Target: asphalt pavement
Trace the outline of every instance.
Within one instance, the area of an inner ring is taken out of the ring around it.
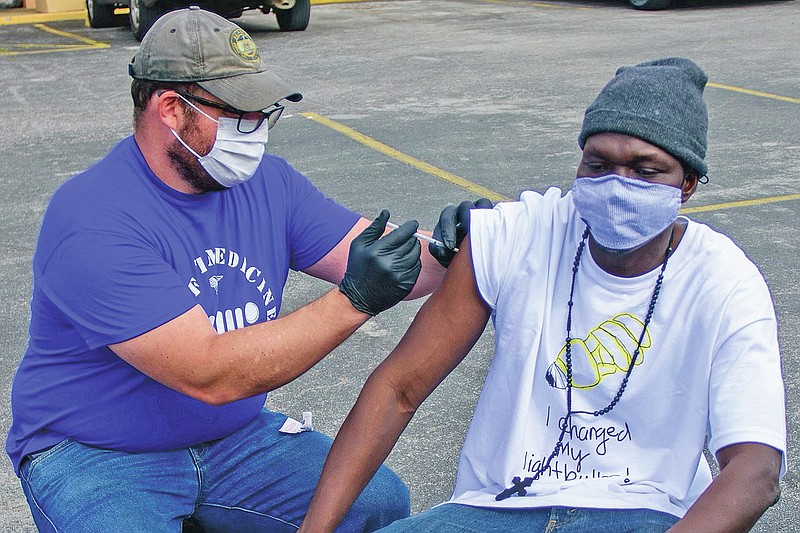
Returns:
[[[783,499],[767,512],[753,531],[790,533],[800,530],[800,329],[799,319],[800,183],[796,170],[800,155],[800,61],[797,51],[800,4],[796,1],[685,0],[670,11],[643,12],[630,9],[624,1],[400,0],[313,5],[310,27],[304,32],[280,33],[273,16],[253,13],[236,20],[252,35],[273,71],[298,87],[305,99],[289,107],[270,137],[268,150],[284,157],[336,200],[372,218],[385,207],[397,223],[413,217],[430,230],[443,206],[489,194],[496,199],[516,198],[523,189],[545,190],[548,186],[570,187],[579,155],[576,139],[584,109],[619,66],[667,56],[688,56],[707,70],[711,83],[705,92],[710,114],[708,161],[710,181],[691,198],[689,216],[731,236],[762,270],[773,295],[779,322],[789,426],[789,471],[782,481]],[[30,262],[43,210],[57,186],[104,155],[113,144],[131,132],[131,104],[127,66],[138,45],[128,28],[90,29],[80,19],[0,25],[0,276],[0,434],[4,437],[10,422],[9,398],[11,378],[26,345],[31,283]],[[452,486],[458,452],[491,357],[492,332],[490,327],[467,358],[424,404],[387,461],[410,486],[414,513],[447,499]],[[421,303],[406,302],[372,320],[309,373],[270,395],[267,405],[297,418],[310,409],[317,429],[334,436],[371,369],[393,349]],[[17,480],[7,460],[0,460],[0,532],[27,533],[35,530]],[[300,275],[290,276],[284,314],[327,290],[324,284]]]

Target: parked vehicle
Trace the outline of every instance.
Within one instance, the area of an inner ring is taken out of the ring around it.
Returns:
[[[128,7],[130,28],[136,39],[141,41],[147,31],[160,16],[169,11],[191,5],[197,5],[230,19],[239,17],[247,10],[260,10],[263,14],[274,13],[281,31],[301,31],[307,28],[310,16],[310,0],[207,0],[193,1],[171,0],[86,0],[88,17],[91,28],[100,28],[116,26],[120,18],[114,15],[114,10],[119,7]]]

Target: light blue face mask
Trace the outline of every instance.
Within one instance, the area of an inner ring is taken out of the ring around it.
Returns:
[[[587,225],[594,240],[604,248],[617,251],[628,251],[639,247],[655,237],[676,220],[681,203],[681,188],[612,174],[600,177],[580,177],[575,179],[572,188],[572,199],[580,217]]]
[[[247,181],[254,175],[262,159],[268,139],[268,121],[264,121],[259,128],[251,133],[245,134],[238,131],[238,119],[223,117],[215,119],[203,111],[183,96],[179,95],[185,102],[205,117],[218,124],[216,138],[211,150],[207,155],[201,156],[190,147],[174,130],[170,130],[175,137],[190,153],[196,157],[201,165],[213,179],[225,187],[229,188]]]

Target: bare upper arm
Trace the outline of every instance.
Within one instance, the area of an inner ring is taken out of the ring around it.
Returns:
[[[746,464],[754,467],[769,475],[774,475],[776,481],[780,473],[782,458],[782,452],[768,445],[754,442],[745,442],[727,446],[722,448],[715,454],[721,470],[724,470],[729,464]]]
[[[305,273],[338,285],[341,281],[346,270],[350,244],[352,240],[373,222],[362,217],[330,252],[313,265],[305,269]],[[441,282],[445,270],[428,252],[427,243],[423,243],[421,256],[422,270],[418,279],[407,299],[413,299],[430,294]]]
[[[211,343],[217,336],[200,304],[166,323],[134,338],[108,347],[121,358],[148,376],[175,390],[195,397],[197,393],[196,388],[206,380],[205,373],[209,369],[200,364]]]
[[[753,491],[763,498],[763,506],[758,509],[759,516],[768,507],[775,504],[780,496],[780,488],[779,481],[783,458],[782,452],[768,445],[754,442],[745,442],[727,446],[717,451],[716,456],[722,473],[729,469],[736,477],[741,477],[749,490]]]
[[[304,270],[305,273],[338,285],[341,281],[345,273],[349,251],[351,241],[363,231],[372,222],[367,219],[362,217],[355,224],[347,234],[341,239],[339,243],[317,262]]]
[[[490,310],[479,294],[474,276],[469,239],[464,238],[461,249],[450,264],[442,284],[423,305],[397,347],[375,373],[385,373],[384,377],[410,404],[415,409],[463,359],[474,345],[484,330],[490,315]]]

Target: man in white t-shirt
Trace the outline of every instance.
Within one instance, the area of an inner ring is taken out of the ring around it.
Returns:
[[[468,238],[461,242],[441,288],[427,301],[399,345],[372,374],[336,440],[301,531],[331,531],[390,450],[419,405],[471,349],[491,316],[495,329],[495,354],[461,453],[453,496],[447,503],[390,525],[382,531],[622,532],[747,531],[779,495],[778,479],[785,470],[786,440],[784,397],[775,315],[770,295],[760,272],[729,238],[677,214],[705,177],[707,113],[702,94],[708,77],[697,65],[685,58],[668,58],[620,68],[586,112],[579,140],[583,153],[571,191],[524,192],[519,201],[472,211]],[[703,453],[705,442],[718,461],[721,472],[714,479]]]

